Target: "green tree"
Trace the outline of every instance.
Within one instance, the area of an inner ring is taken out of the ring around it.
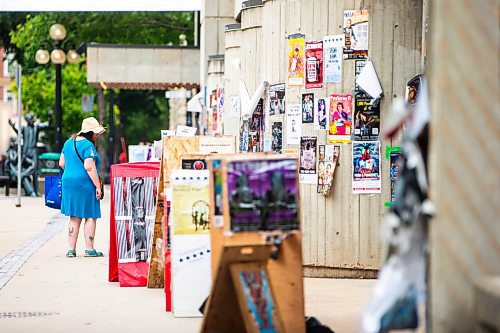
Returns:
[[[181,12],[170,13],[164,12],[98,13],[84,13],[50,12],[52,13],[24,14],[9,14],[18,17],[8,24],[15,26],[9,35],[11,44],[16,50],[15,58],[23,65],[23,98],[24,108],[33,113],[41,120],[47,119],[48,110],[54,108],[54,65],[38,65],[35,61],[35,53],[41,46],[51,48],[51,42],[48,31],[51,25],[59,22],[66,27],[68,33],[62,45],[65,50],[76,47],[80,42],[159,45],[178,44],[181,33],[186,35],[188,44],[193,44],[194,40],[193,13]],[[168,105],[162,91],[145,91],[141,92],[122,90],[117,97],[119,108],[115,113],[127,124],[120,130],[130,144],[142,139],[151,140],[158,137],[159,130],[168,126]],[[95,94],[94,90],[86,83],[86,70],[83,59],[80,65],[63,64],[62,84],[63,133],[65,137],[77,131],[84,116],[81,111],[81,98],[83,94]],[[54,134],[49,132],[47,138],[49,143],[53,143]],[[97,117],[97,105],[93,114]]]

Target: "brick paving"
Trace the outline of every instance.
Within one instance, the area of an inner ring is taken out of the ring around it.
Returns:
[[[28,259],[33,254],[42,246],[55,235],[60,232],[61,232],[65,225],[66,217],[59,213],[54,216],[51,219],[44,230],[19,246],[14,250],[0,260],[0,289],[2,289],[17,272]]]

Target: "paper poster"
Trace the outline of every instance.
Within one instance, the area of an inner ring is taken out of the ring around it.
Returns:
[[[239,118],[240,116],[241,107],[240,98],[239,96],[230,96],[229,99],[229,106],[228,104],[229,112],[229,117],[232,118]]]
[[[340,145],[327,145],[325,151],[325,178],[323,190],[322,195],[328,196],[330,193],[333,186],[333,182],[335,171],[338,161],[340,154]]]
[[[325,56],[324,63],[324,79],[325,83],[342,83],[342,70],[343,48],[345,44],[344,39],[344,35],[333,35],[324,37],[324,52]]]
[[[223,111],[224,105],[223,88],[218,87],[212,91],[212,92],[209,96],[208,121],[208,134],[214,135],[223,134]]]
[[[295,34],[288,37],[289,41],[288,54],[288,86],[304,86],[305,57],[305,43],[303,34]]]
[[[263,151],[263,142],[264,120],[264,112],[263,108],[264,106],[264,100],[261,98],[257,104],[253,112],[252,117],[249,124],[250,128],[249,137],[249,142],[248,146],[250,152],[259,152]]]
[[[131,162],[145,162],[148,160],[149,150],[149,146],[145,145],[128,145],[128,161]]]
[[[214,207],[214,228],[222,228],[224,220],[223,219],[223,208],[222,185],[222,165],[221,160],[216,159],[212,160],[213,182]]]
[[[307,184],[317,184],[316,161],[317,137],[300,137],[300,162],[299,177],[300,183]]]
[[[154,223],[154,219],[156,204],[156,191],[158,184],[158,177],[113,177],[114,193],[114,210],[116,225],[116,230],[118,257],[118,263],[146,261],[150,255],[152,247],[152,234]]]
[[[323,84],[323,41],[315,41],[313,42],[306,42],[305,46],[306,50],[306,76],[305,89],[322,88]]]
[[[263,142],[262,133],[264,132],[257,131],[259,132],[254,131],[250,131],[249,134],[248,151],[251,152],[259,152],[263,151],[263,143],[261,148],[261,142]]]
[[[405,93],[405,97],[407,104],[414,107],[416,104],[418,95],[421,90],[422,75],[418,75],[413,78],[407,83]]]
[[[266,137],[264,137],[263,146],[263,151],[266,152],[271,152],[272,150],[272,138]]]
[[[263,112],[264,114],[263,131],[268,132],[270,129],[270,101],[268,88],[267,88],[264,93],[263,98],[263,107],[264,111]]]
[[[314,121],[313,115],[314,107],[314,94],[312,93],[308,93],[306,94],[302,94],[302,123],[304,124],[309,123],[313,123]]]
[[[333,94],[330,96],[329,117],[328,116],[329,121],[328,126],[329,130],[328,137],[328,142],[331,143],[337,142],[344,143],[349,143],[351,140],[352,104],[352,95],[348,94]]]
[[[319,145],[318,148],[318,180],[317,193],[322,193],[324,188],[326,176],[325,171],[326,170],[325,165],[325,145]]]
[[[355,82],[358,87],[368,94],[375,100],[379,98],[382,94],[382,88],[374,67],[372,60],[367,60],[364,66],[359,74],[356,78]]]
[[[356,60],[355,63],[355,85],[354,94],[356,94],[361,91],[363,91],[359,86],[356,81],[358,77],[366,63],[366,60]]]
[[[209,187],[209,170],[172,170],[171,175],[172,200],[171,205],[171,215],[172,241],[171,252],[172,274],[172,309],[174,317],[200,317],[199,306],[209,294],[211,283],[211,256],[209,226],[209,208],[210,196]],[[196,284],[196,288],[191,287]]]
[[[357,141],[353,141],[352,145],[353,155],[352,184],[353,194],[360,194],[381,193],[381,183],[380,160],[380,145],[379,141],[367,141],[363,142]]]
[[[366,59],[368,52],[368,18],[369,20],[368,10],[364,9],[359,10],[344,10],[343,20],[344,40],[345,44],[344,49],[344,59]]]
[[[228,154],[235,153],[235,140],[234,136],[208,137],[210,136],[200,136],[199,141],[199,152],[203,154],[218,153],[224,153]]]
[[[231,221],[231,230],[235,232],[240,231],[275,230],[288,230],[298,228],[297,191],[297,161],[293,159],[286,159],[282,160],[256,160],[227,162],[227,188],[229,200],[229,210]]]
[[[283,137],[282,122],[274,122],[272,125],[272,151],[276,153],[281,154],[283,149],[282,138]]]
[[[372,104],[372,98],[367,94],[363,92],[359,92],[355,97],[354,106],[354,140],[361,141],[371,141],[378,140],[380,129],[380,103],[377,101]]]
[[[285,113],[285,83],[271,85],[269,89],[269,103],[270,103],[269,107],[271,116]]]
[[[302,114],[300,105],[287,105],[287,112],[286,116],[287,120],[287,135],[286,139],[288,145],[293,144],[300,144],[301,129],[302,121]]]
[[[173,230],[173,235],[194,234],[209,234],[209,203],[208,170],[199,171],[195,170],[173,170],[171,174],[172,194]]]
[[[314,112],[314,129],[317,130],[326,130],[327,128],[327,115],[329,108],[329,99],[327,98],[319,98],[315,100],[314,107],[315,105]]]
[[[165,137],[171,136],[175,136],[175,130],[161,130],[161,138],[163,139]]]
[[[193,136],[196,134],[197,128],[195,127],[191,127],[183,125],[177,125],[176,132],[176,136]]]
[[[400,152],[391,152],[390,155],[390,175],[391,197],[391,202],[394,202],[395,195],[395,191],[396,179],[398,178],[399,174],[399,166],[401,162],[400,161],[402,157],[402,153]]]
[[[248,152],[249,150],[248,143],[249,141],[250,123],[248,118],[244,118],[243,117],[242,122],[240,129],[240,142],[239,144],[240,152]]]
[[[261,269],[253,269],[239,272],[238,274],[240,283],[245,299],[245,303],[248,311],[255,322],[255,327],[257,332],[268,333],[275,333],[280,331],[276,319],[278,316],[274,299],[271,292],[271,289],[265,270]]]
[[[250,131],[262,131],[264,126],[263,121],[263,99],[261,98],[257,104],[252,114],[252,118],[250,120]]]

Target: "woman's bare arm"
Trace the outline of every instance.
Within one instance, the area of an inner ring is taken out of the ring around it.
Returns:
[[[65,158],[63,153],[60,154],[59,164],[60,168],[64,170],[65,166]]]

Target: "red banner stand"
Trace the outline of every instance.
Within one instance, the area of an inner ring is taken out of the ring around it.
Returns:
[[[147,282],[149,264],[145,262],[118,263],[118,255],[117,238],[115,214],[115,204],[114,181],[114,177],[159,177],[160,162],[137,162],[135,163],[127,163],[111,165],[111,181],[110,228],[109,268],[108,278],[109,282],[120,282],[120,286],[146,286]]]

